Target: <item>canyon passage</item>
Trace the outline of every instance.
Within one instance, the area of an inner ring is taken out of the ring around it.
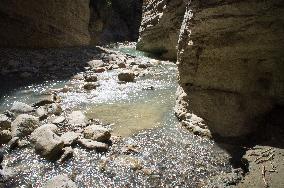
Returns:
[[[284,91],[283,32],[283,0],[261,1],[229,1],[147,0],[64,0],[60,1],[30,0],[3,0],[0,5],[0,187],[163,187],[284,187],[283,174],[284,139],[283,118]]]

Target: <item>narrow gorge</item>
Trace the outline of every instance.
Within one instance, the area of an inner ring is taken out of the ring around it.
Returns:
[[[85,0],[1,0],[0,8],[0,188],[21,187],[43,187],[47,188],[64,187],[237,187],[268,187],[279,188],[283,187],[284,162],[284,115],[284,0],[261,1],[257,0]]]

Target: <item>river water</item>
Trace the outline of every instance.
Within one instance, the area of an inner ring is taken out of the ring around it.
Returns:
[[[175,94],[177,87],[177,66],[171,62],[154,61],[153,65],[145,71],[145,75],[139,78],[133,83],[122,84],[117,82],[118,70],[107,71],[99,74],[100,87],[96,90],[87,92],[76,89],[80,81],[70,79],[46,81],[42,83],[25,86],[2,94],[0,101],[0,112],[10,108],[11,104],[15,101],[20,101],[31,104],[41,99],[47,90],[61,88],[68,85],[74,89],[70,92],[60,94],[64,111],[81,110],[90,118],[98,119],[112,128],[112,135],[121,136],[121,140],[114,144],[107,153],[100,153],[83,149],[79,147],[74,147],[74,157],[63,164],[49,162],[34,153],[33,148],[18,149],[10,152],[5,146],[6,155],[4,162],[5,169],[13,169],[14,177],[5,183],[5,187],[40,187],[50,178],[59,174],[67,174],[80,187],[203,187],[208,179],[222,173],[231,171],[228,154],[216,145],[213,141],[193,135],[180,127],[173,111],[175,103]],[[121,148],[126,145],[133,145],[138,148],[138,152],[130,155],[142,166],[142,170],[137,170],[117,162],[119,157],[125,157],[121,152]],[[115,50],[135,56],[146,61],[153,61],[143,53],[131,48],[120,48]]]

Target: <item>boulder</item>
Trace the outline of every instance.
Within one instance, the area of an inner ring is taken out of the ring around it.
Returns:
[[[107,151],[109,146],[108,145],[108,144],[96,141],[89,139],[79,139],[78,142],[79,145],[87,149],[95,149],[99,151]]]
[[[91,60],[93,61],[89,61],[88,64],[91,68],[91,69],[95,69],[101,67],[105,66],[104,65],[104,62],[101,60]]]
[[[97,67],[99,68],[95,68],[93,71],[96,73],[101,73],[106,71],[106,68],[102,67]]]
[[[63,152],[63,148],[64,144],[60,137],[55,134],[52,130],[52,127],[54,126],[44,126],[36,129],[31,135],[30,139],[32,143],[34,146],[36,152],[47,159],[53,161],[59,159]]]
[[[60,124],[65,123],[63,122],[67,119],[63,116],[60,116],[56,118],[51,122],[54,124]]]
[[[21,102],[15,101],[17,102],[14,102],[10,110],[13,112],[20,113],[28,113],[33,111],[35,109],[29,105],[26,104]]]
[[[119,63],[118,66],[120,68],[126,68],[126,64],[124,63]]]
[[[84,127],[88,124],[88,120],[86,116],[80,111],[73,111],[72,113],[68,115],[67,119],[69,124],[73,125],[74,126]]]
[[[39,127],[39,120],[37,117],[30,115],[26,114],[22,114],[18,116],[17,117],[12,123],[11,126],[12,137],[17,137],[21,138],[27,136],[32,133],[35,129]]]
[[[61,115],[62,111],[63,111],[61,106],[59,105],[61,104],[56,103],[52,103],[54,104],[47,105],[47,113],[51,115],[53,115],[53,114],[58,116]]]
[[[84,136],[85,138],[95,140],[93,141],[105,142],[109,141],[109,140],[111,136],[110,131],[106,128],[100,125],[93,125],[86,127],[84,130]]]
[[[119,81],[130,82],[134,82],[135,76],[134,72],[133,71],[127,70],[128,71],[124,71],[118,74],[118,77]]]
[[[43,99],[38,102],[34,103],[33,106],[34,107],[38,107],[50,104],[54,103],[54,102],[50,96],[50,99]]]
[[[12,138],[11,132],[8,130],[4,130],[0,131],[0,144],[5,144],[9,142]]]
[[[93,90],[97,88],[98,84],[97,84],[93,82],[89,82],[85,84],[84,84],[83,88],[86,90]]]
[[[2,114],[0,114],[0,131],[7,130],[11,128],[11,120],[6,115]]]
[[[42,106],[40,106],[40,107],[36,109],[36,114],[39,118],[40,122],[41,121],[47,118],[48,117],[48,113],[46,107]]]
[[[98,79],[97,75],[91,74],[88,74],[84,75],[85,82],[97,82],[98,80]]]
[[[47,182],[45,186],[42,187],[46,188],[77,188],[76,184],[70,179],[69,179],[67,175],[59,175],[57,176],[56,176],[52,178],[48,181]]]
[[[80,135],[80,133],[70,132],[65,132],[67,133],[63,133],[61,136],[61,139],[64,143],[65,146],[69,146],[75,144],[75,143],[78,139]]]
[[[74,151],[72,148],[73,147],[67,147],[63,148],[63,153],[60,159],[58,160],[62,163],[68,160],[73,157]]]

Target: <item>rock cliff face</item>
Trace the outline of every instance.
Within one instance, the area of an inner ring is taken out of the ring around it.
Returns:
[[[90,15],[89,0],[2,0],[0,3],[0,47],[30,47],[35,48],[42,47],[46,48],[50,47],[77,46],[89,44],[90,38],[88,28]]]
[[[111,42],[124,41],[136,41],[138,38],[139,28],[142,15],[142,0],[55,0],[4,0],[0,2],[0,47],[18,47],[41,48],[79,46],[94,44],[103,44]]]
[[[137,41],[139,33],[139,27],[141,22],[142,12],[142,6],[143,0],[107,0],[109,1],[103,0],[92,0],[90,5],[91,9],[91,17],[89,26],[89,30],[91,35],[91,44],[103,44],[111,42],[132,41]]]
[[[162,58],[176,60],[177,50],[176,48],[179,34],[179,32],[185,10],[183,0],[144,0],[143,5],[143,10],[142,21],[140,29],[140,37],[137,45],[137,49],[154,53],[161,55]]]
[[[182,119],[186,118],[186,113],[194,113],[203,118],[211,131],[214,133],[224,137],[237,137],[246,135],[256,130],[267,113],[271,111],[275,106],[284,106],[284,56],[283,52],[284,48],[284,1],[280,0],[261,1],[255,0],[246,1],[236,0],[227,0],[223,1],[215,0],[208,0],[206,1],[193,1],[187,8],[182,25],[179,37],[178,52],[178,67],[180,76],[179,83],[181,87],[179,91],[177,110],[178,116]]]

